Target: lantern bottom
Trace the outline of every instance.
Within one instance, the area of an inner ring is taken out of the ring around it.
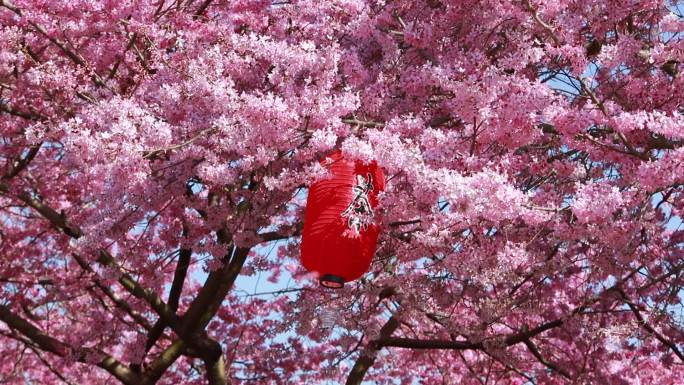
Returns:
[[[344,285],[344,279],[341,277],[335,275],[329,274],[324,274],[319,280],[320,284],[325,287],[330,288],[342,288]]]

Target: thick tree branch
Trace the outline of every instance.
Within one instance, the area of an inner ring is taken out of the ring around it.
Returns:
[[[300,235],[303,227],[303,223],[297,223],[295,231],[291,234],[286,234],[275,231],[258,234],[258,236],[261,240],[261,242],[270,242],[280,240],[288,239],[292,237],[295,237]]]
[[[116,268],[122,272],[119,281],[125,289],[137,298],[145,300],[170,327],[175,328],[179,325],[178,318],[175,313],[157,294],[150,290],[144,288],[128,274],[122,271],[113,258],[107,251],[101,250],[99,254],[98,262],[103,265]],[[29,206],[35,209],[55,227],[61,230],[66,234],[73,238],[78,239],[83,235],[80,227],[69,224],[65,217],[39,200],[31,196],[27,191],[19,193],[18,198]],[[0,192],[9,193],[9,185],[5,183],[0,183]],[[86,261],[81,261],[80,264]]]
[[[258,235],[262,242],[266,243],[275,241],[287,239],[294,235],[295,234],[292,235],[282,234],[278,232],[267,232]]]
[[[361,353],[350,372],[345,384],[346,385],[360,385],[367,372],[375,362],[377,351],[381,349],[382,345],[377,342],[389,339],[391,335],[400,325],[399,321],[396,317],[392,316],[383,326],[380,331],[380,337],[378,341],[371,341],[365,349]]]
[[[204,328],[215,314],[223,300],[229,291],[240,272],[250,250],[249,248],[237,248],[229,263],[225,263],[221,269],[211,272],[201,290],[184,315],[182,319],[183,324],[182,329],[182,334],[191,334]]]
[[[367,128],[383,128],[385,124],[385,123],[381,122],[371,121],[365,121],[359,120],[355,118],[343,118],[342,121],[343,123],[351,125],[356,126]]]
[[[206,368],[207,372],[207,380],[210,385],[226,385],[229,383],[227,377],[225,367],[225,362],[222,355],[218,359],[211,361],[205,361]]]
[[[169,366],[171,366],[184,352],[186,345],[182,339],[179,339],[175,341],[160,354],[150,365],[145,374],[147,383],[153,384],[159,380]]]
[[[135,297],[146,301],[159,316],[164,324],[170,326],[182,339],[186,343],[195,349],[205,361],[212,362],[212,370],[217,370],[213,363],[222,355],[221,346],[202,331],[213,317],[239,274],[249,252],[250,248],[238,248],[235,252],[232,259],[220,269],[211,273],[204,285],[181,321],[173,309],[160,298],[154,291],[146,289],[117,265],[113,257],[105,250],[100,250],[98,260],[100,264],[118,269],[121,273],[119,283],[130,293]],[[65,217],[26,192],[21,192],[18,197],[29,206],[35,209],[55,227],[61,230],[72,238],[77,239],[83,235],[79,227],[69,224]],[[5,183],[0,183],[0,192],[9,193],[10,189],[9,185]],[[174,358],[175,354],[166,354],[166,359]],[[214,378],[221,379],[216,371]]]
[[[42,142],[29,148],[25,156],[20,157],[9,164],[8,170],[2,179],[10,179],[22,172],[35,157],[42,146]]]
[[[169,293],[168,306],[175,311],[178,307],[180,297],[183,289],[184,283],[191,260],[192,250],[183,248],[179,253],[179,257],[173,279],[171,288]]]
[[[388,226],[393,227],[398,227],[406,225],[410,225],[417,224],[421,223],[423,221],[420,219],[413,219],[415,220],[400,221],[392,222],[388,224]]]
[[[9,307],[0,304],[0,319],[11,328],[17,331],[34,343],[41,349],[59,356],[64,357],[70,354],[73,349],[62,342],[48,335],[27,321],[13,313]],[[139,377],[127,367],[114,358],[101,352],[90,349],[84,348],[81,355],[77,357],[78,361],[86,363],[86,355],[105,356],[97,365],[106,370],[124,384],[129,385],[136,385],[140,383]]]
[[[4,7],[18,15],[21,16],[21,13],[19,9],[12,3],[8,0],[0,0],[0,6],[3,7]]]
[[[26,191],[22,191],[17,196],[20,200],[40,213],[45,218],[56,228],[73,238],[80,238],[82,234],[81,230],[78,227],[69,225],[64,216],[59,213],[36,198],[32,196],[32,194]],[[0,182],[0,192],[6,194],[10,194],[10,185],[4,182]]]

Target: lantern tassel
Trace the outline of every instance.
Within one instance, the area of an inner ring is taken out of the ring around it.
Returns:
[[[320,317],[321,327],[324,329],[332,329],[337,323],[337,319],[339,315],[338,309],[327,307],[321,310]]]

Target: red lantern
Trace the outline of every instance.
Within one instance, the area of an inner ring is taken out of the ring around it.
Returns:
[[[365,164],[358,160],[345,159],[339,150],[334,152],[320,163],[332,173],[332,178],[316,182],[309,188],[302,235],[301,258],[304,267],[310,271],[318,273],[321,285],[334,288],[340,288],[347,282],[358,278],[368,269],[376,249],[379,227],[376,223],[374,209],[377,205],[377,194],[384,189],[385,181],[383,172],[376,162]]]

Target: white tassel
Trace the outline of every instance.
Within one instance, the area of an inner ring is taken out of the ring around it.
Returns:
[[[337,323],[337,319],[339,315],[337,309],[329,307],[324,307],[320,313],[320,324],[323,329],[332,329]]]

